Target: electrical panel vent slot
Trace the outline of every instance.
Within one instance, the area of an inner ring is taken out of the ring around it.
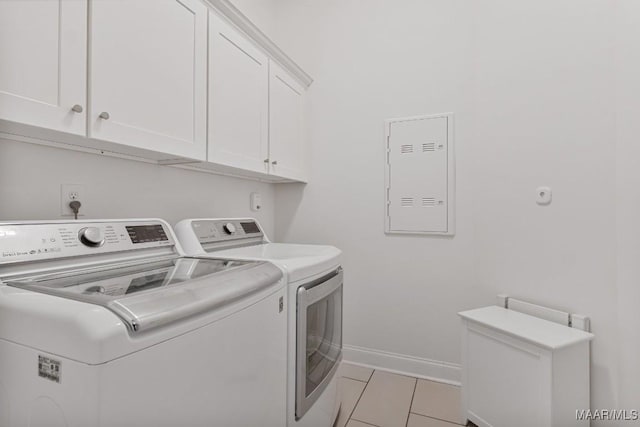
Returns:
[[[401,153],[406,154],[413,153],[413,145],[407,144],[401,146]]]
[[[422,206],[425,207],[434,207],[436,204],[436,202],[434,198],[422,198]]]
[[[387,157],[385,164],[385,233],[454,235],[454,186],[453,113],[435,115],[411,117],[387,120],[385,140]]]
[[[409,197],[404,197],[402,198],[401,199],[401,206],[404,207],[413,207],[414,203],[414,202],[413,198]]]

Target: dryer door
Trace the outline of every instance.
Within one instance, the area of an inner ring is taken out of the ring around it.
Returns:
[[[297,293],[297,317],[296,396],[296,419],[301,418],[319,397],[335,374],[342,356],[342,300],[343,274],[341,268],[320,279],[301,286]]]

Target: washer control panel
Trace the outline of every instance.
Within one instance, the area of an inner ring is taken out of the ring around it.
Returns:
[[[0,264],[7,263],[44,260],[49,259],[143,249],[175,245],[171,233],[166,228],[166,224],[159,222],[140,221],[122,222],[86,222],[67,222],[7,224],[0,223]]]
[[[220,220],[197,220],[192,222],[192,228],[200,243],[208,243],[229,242],[250,239],[262,240],[263,234],[259,226],[255,220],[233,219],[222,219]]]

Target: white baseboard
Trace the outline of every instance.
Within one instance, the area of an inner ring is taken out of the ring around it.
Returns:
[[[460,385],[461,377],[461,369],[460,365],[451,363],[416,357],[356,346],[343,345],[343,360],[346,362],[415,377],[456,385]]]

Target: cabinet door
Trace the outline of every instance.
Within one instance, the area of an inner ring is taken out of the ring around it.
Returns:
[[[270,66],[269,99],[270,120],[269,125],[270,173],[285,178],[306,181],[306,176],[305,117],[304,88],[300,85],[288,74],[281,68],[271,61]]]
[[[83,135],[86,133],[86,56],[87,0],[38,1],[34,0],[0,1],[0,119]]]
[[[268,58],[241,33],[222,18],[210,11],[209,30],[209,143],[208,161],[260,172],[268,172],[268,73]]]
[[[90,13],[90,94],[89,130],[91,137],[135,147],[198,160],[206,160],[207,7],[198,0],[142,0],[114,1],[92,1]]]

